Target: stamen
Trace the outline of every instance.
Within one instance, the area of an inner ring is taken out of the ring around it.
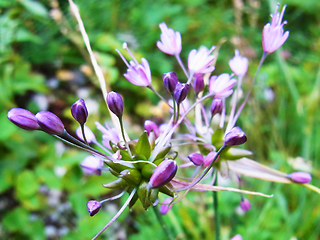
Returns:
[[[130,67],[130,66],[126,59],[125,58],[118,49],[115,49],[120,56],[121,58],[128,68]]]
[[[128,47],[126,42],[124,42],[123,45],[123,49],[127,50],[127,51],[133,60],[134,60],[135,64],[139,65],[139,63],[132,53]]]

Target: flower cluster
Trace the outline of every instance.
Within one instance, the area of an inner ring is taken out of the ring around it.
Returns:
[[[249,61],[236,50],[235,55],[228,63],[233,73],[222,73],[214,75],[216,57],[213,53],[215,47],[208,48],[201,46],[198,50],[194,49],[189,52],[186,68],[180,57],[182,49],[182,39],[180,33],[171,29],[164,23],[160,23],[161,40],[157,42],[158,49],[167,54],[175,56],[185,76],[175,72],[162,73],[163,87],[167,92],[168,97],[162,95],[153,88],[149,62],[143,57],[140,64],[125,42],[122,48],[127,51],[132,59],[129,63],[118,49],[117,51],[127,67],[127,71],[123,76],[132,84],[143,87],[147,87],[157,95],[170,108],[171,118],[161,127],[151,120],[145,120],[144,130],[138,139],[130,139],[123,126],[124,104],[120,94],[112,91],[106,95],[106,101],[109,109],[117,118],[120,128],[112,128],[96,123],[97,127],[103,134],[102,143],[98,142],[92,131],[85,124],[89,115],[84,100],[80,99],[73,104],[71,108],[72,116],[80,125],[77,131],[77,139],[66,131],[62,122],[56,115],[50,112],[40,112],[35,115],[27,110],[19,108],[11,109],[8,113],[8,119],[21,128],[27,130],[41,130],[61,140],[66,143],[93,154],[82,161],[81,165],[85,174],[113,174],[117,179],[113,182],[105,184],[106,188],[121,190],[121,194],[101,201],[93,200],[88,201],[87,208],[90,216],[97,214],[104,202],[116,199],[128,193],[129,197],[123,206],[116,215],[94,238],[98,237],[121,213],[128,206],[132,207],[138,199],[145,209],[159,205],[161,214],[166,214],[176,202],[190,190],[231,191],[241,193],[240,207],[244,211],[248,211],[251,207],[250,201],[242,196],[244,194],[265,195],[261,193],[200,183],[212,173],[216,176],[222,168],[227,166],[232,173],[237,176],[244,175],[276,182],[308,184],[311,180],[311,174],[299,172],[288,174],[277,172],[250,159],[251,152],[238,147],[248,141],[245,132],[235,124],[248,98],[247,96],[239,106],[242,83],[247,73]],[[279,14],[277,5],[271,24],[269,22],[263,29],[262,39],[264,52],[271,53],[280,47],[288,39],[289,32],[282,33],[285,22],[281,23],[285,8]],[[190,145],[189,152],[180,151],[180,145]],[[186,177],[193,180],[187,182],[181,177]],[[183,169],[188,168],[192,170],[192,175],[188,172]],[[241,239],[241,235],[237,235],[232,239]],[[97,151],[96,146],[104,151]],[[162,202],[163,195],[167,196]]]

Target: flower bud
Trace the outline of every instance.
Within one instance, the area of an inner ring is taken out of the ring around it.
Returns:
[[[155,188],[160,187],[166,184],[172,180],[175,175],[177,171],[177,165],[175,161],[173,160],[167,159],[162,162],[157,166],[152,175],[149,182],[149,187],[151,188]]]
[[[229,240],[242,240],[242,236],[239,234],[236,235]]]
[[[101,207],[101,203],[97,201],[93,200],[91,200],[87,202],[87,209],[89,213],[90,216],[94,216],[97,212],[98,213]]]
[[[188,155],[189,160],[195,164],[193,165],[199,166],[203,165],[204,161],[204,160],[203,156],[199,153],[192,153]]]
[[[240,145],[246,142],[247,140],[247,138],[245,134],[239,126],[233,128],[225,135],[224,140],[225,145],[228,146]]]
[[[176,86],[178,82],[177,74],[174,72],[167,72],[169,73],[164,73],[162,77],[163,79],[164,87],[172,94],[174,94],[174,91]]]
[[[201,92],[204,88],[204,82],[203,75],[201,74],[196,74],[194,77],[194,82],[193,87],[195,92],[197,93]]]
[[[92,132],[90,128],[85,125],[84,126],[84,132],[86,139],[88,143],[96,142],[96,138],[93,132]],[[79,139],[83,141],[84,141],[83,134],[81,128],[81,126],[79,126],[76,130],[76,134]]]
[[[204,157],[204,166],[206,167],[210,165],[215,157],[217,153],[218,152],[213,151],[209,153],[208,154],[208,155]],[[215,161],[216,161],[218,160],[220,156],[218,156]]]
[[[71,111],[72,115],[76,121],[77,121],[81,124],[83,124],[87,121],[88,113],[87,108],[83,99],[78,99],[71,107]]]
[[[103,167],[103,161],[99,158],[97,158],[93,156],[88,156],[82,161],[80,165],[82,168],[85,174],[90,175],[101,175],[101,170]]]
[[[221,99],[219,98],[214,98],[211,105],[210,109],[212,116],[216,115],[217,114],[221,114],[223,106],[223,103]]]
[[[248,199],[244,198],[242,198],[240,204],[241,209],[245,212],[251,209],[251,205]]]
[[[112,91],[107,94],[107,103],[109,108],[116,116],[121,117],[123,112],[123,101],[120,95],[120,94],[117,93],[113,91]]]
[[[148,135],[150,135],[150,132],[153,131],[156,138],[160,135],[160,131],[159,128],[156,123],[150,120],[146,120],[144,124],[144,127],[147,132]]]
[[[312,178],[311,174],[310,174],[306,172],[294,172],[288,175],[288,177],[294,182],[304,184],[309,183],[312,179]]]
[[[29,111],[25,109],[19,108],[12,108],[12,109],[8,111],[7,116],[10,121],[19,127],[26,130],[38,130],[41,128],[40,127],[34,114]]]
[[[64,126],[62,122],[59,117],[58,117],[54,114],[52,112],[46,111],[40,111],[42,112],[38,112],[35,116],[38,122],[38,123],[43,131],[49,134],[56,135],[62,135],[64,131]]]
[[[180,104],[186,97],[188,93],[189,89],[189,85],[184,83],[178,83],[175,88],[174,93],[174,98],[178,105],[179,104]]]
[[[173,199],[172,197],[170,197],[166,198],[163,202],[163,203],[160,207],[160,213],[163,215],[167,214],[168,211],[172,208],[172,204],[169,203],[171,203]]]

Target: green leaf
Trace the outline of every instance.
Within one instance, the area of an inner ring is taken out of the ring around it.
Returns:
[[[2,221],[3,226],[10,232],[19,231],[27,226],[28,226],[29,213],[24,209],[18,207],[13,210],[8,212],[4,217]]]
[[[146,130],[140,137],[137,144],[135,148],[135,152],[140,155],[144,156],[146,158],[143,160],[147,160],[150,156],[151,152],[151,148],[150,144],[148,140],[148,136]]]
[[[16,184],[17,197],[20,199],[22,199],[30,197],[36,193],[39,187],[39,184],[34,173],[33,172],[29,170],[25,170],[19,175],[17,179]]]
[[[45,18],[49,16],[47,9],[39,2],[31,0],[25,0],[21,1],[21,3],[28,11],[34,15]]]

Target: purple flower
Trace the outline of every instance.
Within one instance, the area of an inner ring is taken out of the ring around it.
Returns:
[[[173,199],[172,197],[170,197],[166,198],[163,202],[163,203],[160,207],[160,213],[163,215],[167,214],[168,211],[172,208],[172,204],[169,203],[171,203]]]
[[[311,174],[310,174],[306,172],[294,172],[288,175],[288,177],[294,182],[304,184],[309,183],[312,179],[312,178]]]
[[[54,114],[52,112],[46,111],[39,111],[35,116],[37,120],[39,125],[43,131],[49,134],[56,135],[62,135],[64,131],[64,126],[62,122],[59,117],[58,117]]]
[[[93,200],[91,200],[87,202],[87,209],[89,213],[90,216],[94,216],[97,212],[98,213],[101,207],[101,203],[97,201]]]
[[[248,60],[247,58],[240,55],[238,50],[235,50],[235,56],[229,61],[229,65],[234,74],[235,74],[238,76],[244,76],[246,73],[248,69]]]
[[[224,140],[225,145],[228,146],[240,145],[246,142],[247,140],[247,138],[245,134],[240,127],[237,126],[233,128],[225,135]]]
[[[218,152],[213,151],[209,153],[207,153],[209,154],[204,157],[204,166],[206,167],[210,165],[215,157],[217,153]],[[220,156],[218,156],[216,160],[214,161],[217,161],[218,160]]]
[[[214,97],[217,98],[225,98],[229,96],[233,93],[232,87],[236,84],[236,80],[235,79],[231,79],[231,76],[225,72],[217,77],[216,76],[212,76],[209,80],[209,91],[214,93]]]
[[[118,133],[118,131],[114,128],[110,128],[106,123],[106,127],[105,127],[98,122],[95,122],[97,129],[103,133],[103,145],[109,149],[111,149],[110,142],[117,144],[120,140]]]
[[[241,209],[245,212],[251,209],[251,205],[248,199],[244,198],[242,198],[240,204]]]
[[[144,124],[144,127],[147,132],[148,135],[150,135],[150,133],[152,130],[156,138],[160,135],[160,131],[159,128],[156,123],[150,120],[146,120]]]
[[[169,73],[164,73],[162,77],[163,78],[163,82],[166,89],[172,94],[173,94],[176,86],[178,82],[177,74],[174,72],[167,72]]]
[[[239,234],[236,235],[229,240],[242,240],[242,236]]]
[[[199,153],[192,153],[188,155],[189,160],[195,164],[193,165],[200,166],[204,164],[204,160],[203,156]]]
[[[283,26],[288,22],[286,21],[282,22],[283,17],[286,7],[284,4],[281,14],[278,12],[279,4],[278,2],[274,14],[271,14],[272,19],[271,23],[268,23],[264,26],[262,34],[262,44],[264,52],[268,53],[272,53],[273,52],[282,46],[287,39],[289,35],[289,31],[284,32]]]
[[[215,56],[211,54],[212,52],[215,48],[215,46],[213,46],[209,51],[206,47],[202,46],[198,50],[194,49],[190,51],[188,58],[188,68],[191,73],[196,74],[202,74],[211,73],[215,68],[212,64],[215,58]]]
[[[181,36],[180,32],[176,32],[172,29],[167,27],[168,26],[164,23],[160,23],[159,26],[161,30],[161,36],[160,34],[161,41],[157,41],[157,47],[163,52],[170,55],[179,55],[181,51],[182,47],[181,40]]]
[[[116,116],[121,117],[123,113],[123,101],[120,95],[120,94],[117,93],[113,91],[112,91],[107,94],[107,103],[109,108]]]
[[[90,128],[85,125],[84,126],[84,132],[86,139],[88,143],[96,142],[96,138],[94,134],[91,130]],[[81,131],[81,126],[79,126],[76,130],[76,134],[79,139],[83,141],[84,141],[83,136],[82,129]]]
[[[189,85],[185,83],[178,83],[176,86],[176,87],[174,91],[174,98],[178,105],[179,104],[180,104],[186,97],[188,93],[189,89]]]
[[[12,109],[8,111],[7,116],[10,121],[19,127],[26,130],[38,130],[41,128],[40,127],[34,114],[29,111],[25,109],[19,108],[12,108]]]
[[[88,156],[82,161],[80,165],[82,168],[85,174],[90,175],[101,175],[101,170],[103,167],[103,161],[99,158],[97,158],[93,156]]]
[[[201,74],[196,74],[194,77],[194,82],[193,87],[195,92],[198,93],[202,91],[203,91],[204,87],[204,82],[203,75]]]
[[[220,114],[222,111],[223,107],[223,103],[221,99],[219,98],[214,98],[211,104],[210,110],[212,115],[213,116],[217,114]]]
[[[71,111],[72,115],[76,121],[77,121],[81,124],[83,124],[87,121],[88,113],[87,108],[83,99],[78,99],[71,107]]]
[[[166,184],[172,180],[175,175],[177,171],[177,165],[175,161],[174,160],[166,159],[157,166],[152,175],[150,179],[149,184],[150,188],[157,188],[162,186]]]

